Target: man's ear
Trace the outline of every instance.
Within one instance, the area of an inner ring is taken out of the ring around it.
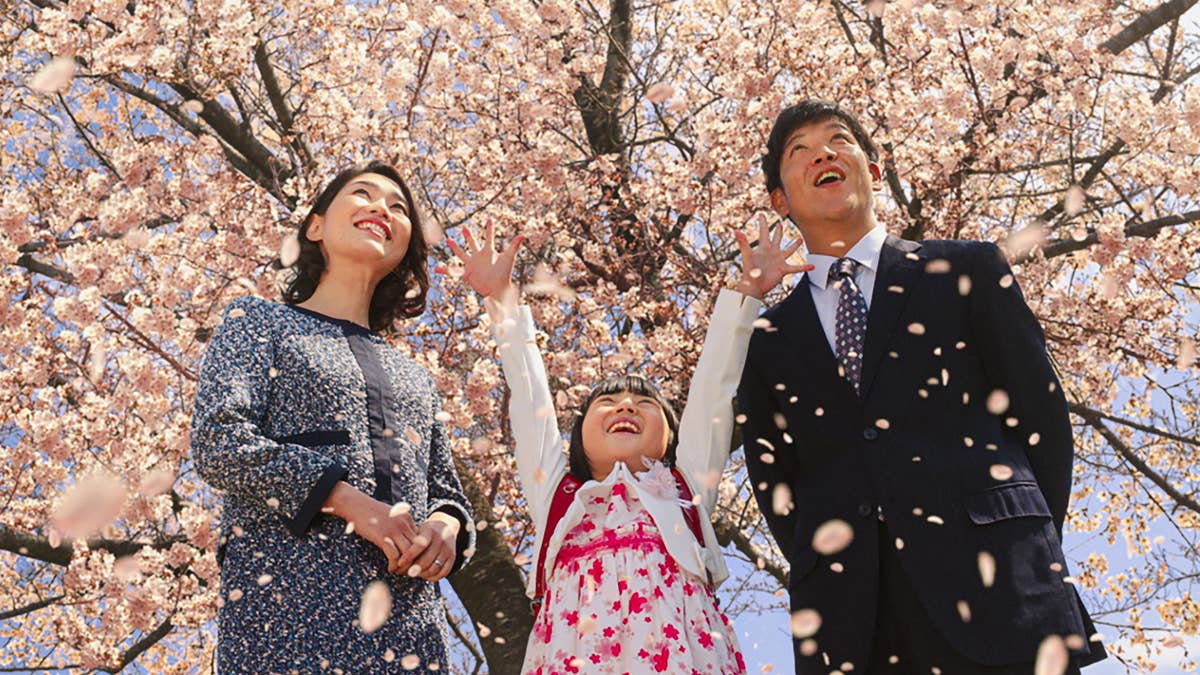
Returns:
[[[324,217],[319,214],[315,214],[310,217],[305,235],[308,240],[314,242],[319,242],[323,240],[323,233]]]
[[[880,164],[876,162],[869,162],[869,169],[872,176],[872,181],[873,189],[877,191],[881,190],[883,187],[883,170]]]
[[[785,218],[789,215],[790,209],[786,195],[781,187],[773,190],[770,195],[770,199],[772,208],[778,215]]]

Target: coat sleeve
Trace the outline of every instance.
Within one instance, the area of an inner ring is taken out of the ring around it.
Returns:
[[[1072,430],[1064,392],[1047,355],[1043,330],[1027,304],[1007,262],[995,244],[987,243],[974,249],[978,252],[973,261],[970,313],[973,337],[977,342],[984,372],[991,390],[1003,390],[1009,398],[1009,407],[1002,417],[1017,419],[1017,426],[1008,432],[1018,435],[1061,537],[1070,495],[1074,454]]]
[[[515,446],[514,451],[520,480],[535,523],[543,522],[544,511],[548,506],[559,478],[567,472],[567,461],[543,362],[535,340],[535,330],[529,306],[520,306],[515,317],[496,323],[493,330],[499,349],[504,376],[510,391],[509,412]]]
[[[741,430],[748,475],[756,501],[772,535],[784,556],[792,563],[797,518],[792,502],[792,486],[796,484],[796,471],[794,453],[780,451],[788,444],[777,421],[783,415],[760,370],[762,366],[752,355],[742,374],[737,397],[738,409],[744,417]]]
[[[700,490],[703,507],[712,514],[717,498],[717,486],[729,455],[734,421],[733,400],[743,368],[754,321],[762,307],[762,303],[754,298],[726,289],[719,294],[691,383],[686,404],[680,419],[676,462]]]
[[[297,537],[307,531],[333,487],[349,473],[330,457],[301,445],[274,441],[264,433],[263,426],[268,410],[273,364],[275,318],[271,303],[247,296],[230,303],[208,347],[201,370],[192,421],[191,446],[199,475],[215,488],[277,513]]]
[[[450,573],[457,571],[466,561],[467,552],[475,549],[476,532],[469,501],[464,492],[453,458],[448,433],[443,423],[435,419],[430,430],[431,442],[428,475],[429,512],[441,511],[457,519],[460,523],[460,528],[456,542],[456,558]],[[440,401],[435,391],[432,409],[440,409]]]

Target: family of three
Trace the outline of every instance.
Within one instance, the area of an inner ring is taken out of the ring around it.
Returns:
[[[729,575],[710,518],[737,420],[751,483],[769,530],[788,560],[796,673],[995,674],[1075,671],[1106,656],[1071,581],[1060,543],[1073,469],[1072,433],[1064,393],[1049,362],[1042,332],[997,247],[959,241],[908,242],[888,235],[876,219],[873,194],[883,186],[877,148],[854,115],[834,103],[809,99],[779,113],[762,162],[771,208],[803,235],[788,245],[780,226],[735,235],[742,254],[742,279],[719,293],[682,413],[678,414],[651,381],[633,372],[596,383],[574,417],[566,454],[530,311],[512,279],[520,235],[498,252],[490,223],[484,241],[450,242],[469,286],[485,297],[507,385],[516,465],[536,534],[527,589],[537,609],[522,671],[528,675],[579,673],[731,674],[748,672],[737,638],[713,591]],[[394,167],[375,163],[343,171],[326,186],[299,229],[300,255],[282,304],[246,297],[231,303],[205,354],[191,436],[198,471],[224,495],[217,669],[223,673],[379,673],[448,671],[446,625],[437,582],[454,571],[475,543],[470,507],[457,476],[432,377],[379,336],[396,318],[420,315],[428,287],[426,246],[413,196]],[[367,626],[360,602],[369,586],[390,595],[391,617]],[[763,312],[763,297],[791,274],[800,279],[785,300]],[[804,242],[807,265],[788,262]]]

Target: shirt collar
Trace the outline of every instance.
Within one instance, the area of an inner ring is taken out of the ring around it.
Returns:
[[[868,232],[851,248],[844,257],[849,257],[870,270],[877,271],[882,249],[888,233],[883,226],[879,225]],[[830,267],[842,256],[834,256],[819,254],[809,254],[807,258],[808,263],[813,265],[814,269],[804,275],[808,282],[820,289],[825,289]]]

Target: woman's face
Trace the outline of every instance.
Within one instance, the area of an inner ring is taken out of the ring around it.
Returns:
[[[633,472],[645,469],[641,458],[660,460],[665,456],[670,432],[664,411],[653,398],[624,391],[597,396],[586,411],[582,426],[582,438],[584,451],[595,478],[601,479],[611,472],[616,462],[624,462]]]
[[[314,215],[305,234],[310,241],[319,242],[329,268],[345,264],[366,265],[381,277],[392,271],[404,258],[412,235],[407,202],[399,186],[390,179],[376,173],[364,173],[353,178],[338,192],[323,215]]]

